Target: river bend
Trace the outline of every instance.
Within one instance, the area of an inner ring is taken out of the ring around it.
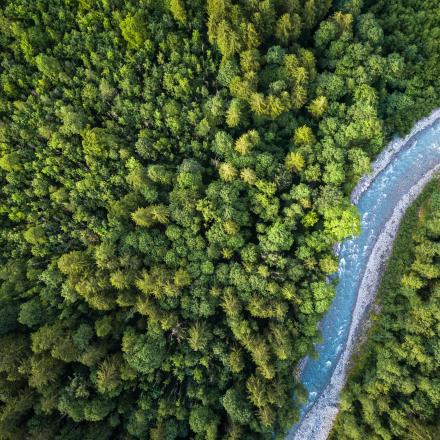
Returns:
[[[406,138],[393,140],[374,162],[372,173],[362,178],[352,194],[352,202],[356,204],[360,213],[362,222],[362,232],[358,237],[346,240],[338,247],[339,265],[338,274],[339,280],[334,301],[319,325],[324,342],[316,347],[319,356],[318,360],[304,359],[299,377],[310,394],[302,410],[300,422],[292,428],[287,437],[288,440],[325,440],[329,434],[338,410],[339,395],[344,385],[349,360],[369,308],[374,299],[385,263],[391,252],[393,243],[401,220],[406,210],[419,194],[428,181],[440,170],[440,108],[418,123]]]

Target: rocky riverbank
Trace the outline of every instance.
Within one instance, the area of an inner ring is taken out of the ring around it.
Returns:
[[[385,223],[376,240],[375,244],[372,248],[362,276],[362,280],[358,291],[356,304],[353,313],[348,338],[329,382],[312,407],[306,414],[298,426],[294,427],[288,436],[288,440],[325,440],[329,434],[338,411],[339,394],[344,386],[349,366],[349,361],[358,341],[359,334],[363,328],[370,307],[374,300],[386,262],[390,254],[401,221],[406,210],[418,196],[426,184],[440,169],[440,164],[433,160],[432,167],[397,201],[391,216]],[[371,185],[380,173],[390,165],[397,154],[417,141],[419,133],[428,128],[440,119],[440,110],[436,110],[428,117],[418,122],[409,135],[403,139],[397,139],[391,142],[374,163],[372,173],[362,178],[352,194],[351,200],[356,204],[362,195]]]

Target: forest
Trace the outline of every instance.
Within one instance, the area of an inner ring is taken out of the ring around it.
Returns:
[[[335,281],[327,282],[339,265],[331,249],[337,242],[360,231],[359,217],[347,195],[392,135],[405,132],[440,102],[440,11],[431,0],[385,1],[275,0],[0,0],[0,440],[191,439],[224,440],[281,439],[298,418],[305,391],[294,375],[295,367],[320,338],[317,324],[333,299]],[[419,403],[417,426],[431,423],[440,403],[432,389],[439,385],[434,366],[411,366],[420,369],[420,382],[392,392],[391,400],[401,393]],[[424,303],[427,321],[435,323],[429,308],[439,307],[424,280],[424,270],[439,270],[421,259],[409,276],[416,284],[399,307],[410,316],[415,305]],[[374,422],[382,427],[370,438],[399,439],[411,404],[381,408],[395,423]],[[341,417],[349,417],[354,439],[364,438],[364,413],[348,399]],[[435,353],[422,355],[427,340],[419,334],[407,342],[429,363],[438,363]],[[426,212],[426,235],[435,240],[435,212]],[[402,314],[401,336],[411,333]]]

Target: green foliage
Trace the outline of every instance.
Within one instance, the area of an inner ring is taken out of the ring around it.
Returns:
[[[147,37],[147,27],[140,12],[135,13],[137,14],[128,13],[125,18],[121,21],[119,25],[121,30],[122,36],[128,43],[131,47],[136,48],[141,48]]]
[[[370,17],[365,20],[363,33],[370,34],[370,41],[379,38],[379,34],[383,34],[383,45],[390,54],[387,61],[387,66],[390,72],[396,76],[397,82],[403,88],[395,90],[384,97],[385,119],[390,130],[404,132],[419,119],[438,106],[438,97],[440,92],[439,31],[439,11],[435,3],[428,0],[409,0],[404,2],[381,0],[371,5],[371,12],[376,15],[379,26],[375,25],[373,30],[369,30]]]
[[[174,18],[178,21],[184,24],[185,24],[187,20],[187,16],[184,4],[182,0],[170,0],[170,10]]]
[[[402,7],[378,2],[371,12],[357,1],[346,2],[341,12],[332,1],[111,0],[5,0],[0,5],[0,261],[0,438],[107,439],[264,439],[281,438],[300,414],[293,394],[300,398],[304,394],[291,371],[319,338],[317,323],[333,298],[334,286],[325,282],[338,265],[331,253],[335,242],[359,231],[359,218],[346,196],[391,132],[407,128],[414,101],[420,114],[432,106],[437,98],[435,16],[430,5],[429,31],[399,34],[394,22]],[[438,276],[432,261],[419,261],[407,283],[414,287]],[[440,219],[432,217],[425,227],[435,234]],[[415,383],[405,380],[401,388],[410,393]],[[389,9],[389,21],[379,13]],[[415,22],[423,22],[422,7]],[[416,386],[429,388],[423,380]]]

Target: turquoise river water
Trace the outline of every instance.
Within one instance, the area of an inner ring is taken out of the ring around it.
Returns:
[[[433,114],[404,140],[394,140],[375,163],[375,173],[365,178],[352,195],[352,199],[357,206],[362,219],[362,231],[360,236],[346,240],[338,248],[339,263],[338,282],[335,299],[320,325],[324,342],[316,347],[319,357],[315,360],[309,358],[305,360],[300,377],[309,394],[308,400],[303,407],[301,421],[291,431],[288,438],[298,440],[313,440],[326,437],[328,433],[322,433],[319,426],[300,429],[308,414],[318,401],[321,409],[315,410],[314,421],[308,425],[315,425],[325,418],[325,414],[319,415],[319,411],[325,412],[328,405],[338,406],[336,401],[325,403],[325,391],[332,381],[343,382],[343,377],[335,377],[335,369],[346,347],[352,329],[359,289],[365,277],[367,267],[371,262],[374,248],[378,240],[387,240],[381,234],[386,224],[390,222],[396,214],[396,208],[409,191],[417,187],[419,193],[423,182],[427,181],[440,164],[440,119]],[[365,315],[366,307],[361,315]],[[331,395],[327,398],[335,400]],[[395,238],[390,236],[390,242]]]

